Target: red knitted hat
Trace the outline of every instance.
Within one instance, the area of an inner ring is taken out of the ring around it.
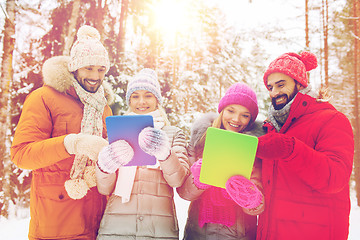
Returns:
[[[276,72],[285,74],[289,76],[298,82],[304,87],[308,87],[308,78],[306,72],[316,68],[317,66],[317,60],[316,56],[312,53],[304,51],[300,55],[295,53],[286,53],[282,55],[270,63],[268,68],[265,73],[263,78],[265,86],[267,87],[267,79],[269,75]]]
[[[233,104],[238,104],[243,106],[247,108],[250,112],[251,116],[251,120],[249,124],[250,124],[255,121],[256,118],[258,114],[258,109],[257,98],[255,92],[247,85],[243,83],[235,83],[227,90],[225,94],[221,99],[218,106],[218,110],[219,114],[226,106]]]

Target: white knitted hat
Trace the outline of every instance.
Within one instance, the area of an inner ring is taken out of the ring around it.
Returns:
[[[138,90],[146,90],[154,94],[154,95],[157,99],[160,105],[162,104],[162,100],[161,93],[160,85],[158,81],[157,74],[154,70],[148,68],[144,68],[128,83],[126,97],[126,102],[128,106],[129,104],[130,97],[132,93]]]
[[[108,53],[104,46],[100,41],[100,35],[98,31],[94,28],[85,24],[84,26],[80,27],[77,34],[77,40],[73,45],[70,52],[70,56],[71,58],[68,67],[69,71],[73,72],[80,68],[93,65],[96,66],[106,66],[106,73],[110,67],[110,63]]]

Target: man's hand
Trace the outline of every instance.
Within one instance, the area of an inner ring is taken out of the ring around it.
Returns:
[[[67,135],[64,139],[64,145],[66,149],[69,154],[75,154],[84,155],[95,161],[98,159],[98,155],[101,149],[109,144],[107,140],[106,140],[101,137],[93,135],[81,133],[77,133],[79,134],[71,134]]]
[[[258,138],[258,146],[256,156],[262,159],[285,159],[289,157],[292,153],[294,149],[295,142],[294,138],[284,134],[276,133],[269,133]]]

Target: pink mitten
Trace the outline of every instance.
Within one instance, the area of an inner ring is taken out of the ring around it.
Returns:
[[[113,173],[120,167],[127,164],[133,158],[134,154],[134,152],[131,146],[124,140],[118,140],[105,147],[100,151],[97,163],[99,168],[104,172],[109,173]]]
[[[194,183],[197,188],[205,190],[211,187],[212,186],[204,183],[201,183],[199,179],[202,162],[202,159],[198,159],[191,167],[191,171],[193,175],[194,179]]]
[[[138,137],[138,139],[139,145],[142,150],[150,155],[154,156],[159,160],[165,160],[169,157],[171,148],[169,140],[167,134],[163,131],[162,130],[150,127],[145,127],[140,133]]]
[[[263,196],[254,183],[244,177],[239,175],[236,175],[229,178],[226,183],[226,190],[231,197],[239,206],[250,209],[258,206],[261,204]]]

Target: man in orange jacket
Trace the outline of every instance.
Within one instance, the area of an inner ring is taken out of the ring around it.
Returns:
[[[11,148],[11,159],[20,168],[32,170],[32,178],[30,200],[30,216],[29,239],[95,239],[99,225],[106,203],[106,198],[98,193],[94,173],[94,164],[101,149],[108,144],[106,137],[105,118],[112,114],[109,105],[113,99],[111,88],[103,82],[110,65],[107,51],[100,41],[100,34],[95,28],[85,25],[80,28],[77,34],[77,40],[72,47],[70,56],[59,56],[48,59],[44,64],[42,69],[44,85],[30,94],[25,101],[20,119],[15,134]]]

